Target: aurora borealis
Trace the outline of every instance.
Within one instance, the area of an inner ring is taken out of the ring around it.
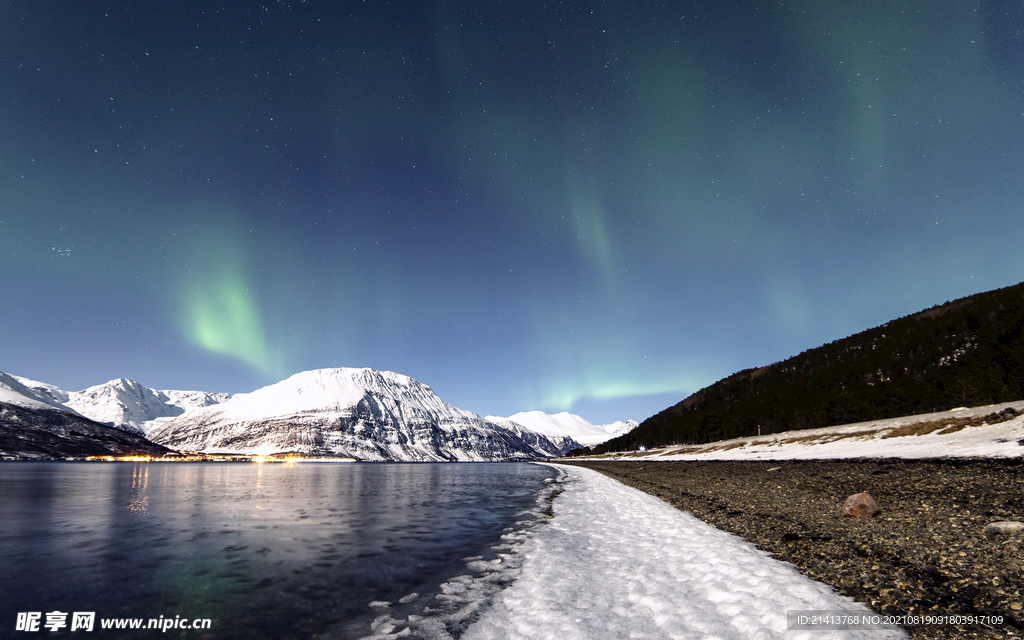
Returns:
[[[594,423],[644,418],[736,370],[770,363],[944,301],[1024,281],[1024,6],[1020,1],[566,2],[328,2],[324,0],[209,3],[63,2],[0,2],[0,370],[76,390],[124,375],[154,388],[245,392],[309,368],[363,366],[411,375],[460,408],[484,414],[571,410]]]

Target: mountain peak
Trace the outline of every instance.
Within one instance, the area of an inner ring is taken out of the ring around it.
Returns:
[[[232,415],[261,416],[283,416],[314,411],[339,411],[358,403],[366,396],[394,397],[400,401],[414,397],[426,402],[436,410],[450,411],[455,409],[435,396],[428,386],[420,383],[408,376],[387,371],[379,371],[368,368],[327,368],[299,372],[281,381],[245,394],[237,394],[229,401],[210,411],[221,411]]]
[[[429,386],[423,384],[408,376],[390,371],[384,371],[367,368],[343,368],[326,368],[310,370],[297,373],[276,384],[281,384],[290,381],[297,385],[318,385],[330,386],[338,381],[350,381],[359,385],[369,387],[397,386],[404,387],[416,386],[429,389]]]

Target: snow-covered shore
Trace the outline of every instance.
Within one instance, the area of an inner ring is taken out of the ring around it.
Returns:
[[[794,566],[777,560],[741,538],[725,532],[649,494],[583,467],[553,464],[561,473],[557,484],[565,490],[552,501],[554,516],[547,524],[509,533],[507,539],[510,553],[490,563],[468,562],[471,575],[458,576],[442,586],[442,600],[451,608],[435,617],[381,615],[371,639],[420,637],[440,640],[450,638],[472,620],[460,637],[466,640],[516,640],[520,639],[597,640],[625,638],[748,639],[859,639],[907,638],[906,632],[896,628],[790,629],[787,614],[799,611],[822,611],[858,615],[874,615],[861,604],[798,572]],[[805,431],[613,456],[617,460],[643,462],[679,460],[779,460],[872,458],[1017,457],[1024,453],[1023,401]],[[993,425],[977,419],[1003,412]],[[947,516],[941,504],[932,510]]]
[[[947,411],[829,427],[738,438],[701,445],[680,445],[635,452],[623,452],[589,459],[614,459],[675,461],[694,460],[797,460],[871,458],[902,458],[911,459],[957,457],[1024,457],[1024,414],[998,423],[957,428],[956,424],[970,418],[978,418],[1010,409],[1019,413],[1024,411],[1024,400],[972,408],[958,408]],[[898,429],[929,422],[949,424],[950,428],[938,428],[922,435],[899,435]]]
[[[522,563],[516,582],[494,596],[493,605],[461,636],[465,640],[531,639],[596,640],[607,638],[765,639],[904,638],[900,630],[812,631],[787,630],[787,612],[801,610],[838,610],[861,615],[871,613],[865,607],[798,573],[791,565],[776,561],[747,542],[712,527],[654,497],[623,485],[589,469],[559,466],[564,492],[554,500],[555,517],[521,547]]]

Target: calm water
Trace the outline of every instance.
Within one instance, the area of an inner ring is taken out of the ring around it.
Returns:
[[[369,623],[379,611],[370,602],[396,602],[416,592],[415,602],[433,602],[442,581],[466,572],[466,557],[494,558],[492,547],[519,520],[537,518],[538,497],[554,469],[528,464],[361,464],[41,463],[0,463],[0,637],[32,637],[36,634],[13,631],[18,611],[96,611],[96,632],[69,631],[69,627],[54,633],[40,627],[45,637],[309,638],[314,636],[356,638],[369,633]],[[105,617],[156,618],[211,618],[212,632],[100,631],[98,620]]]

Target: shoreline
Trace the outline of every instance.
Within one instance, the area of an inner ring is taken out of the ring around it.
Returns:
[[[785,461],[614,461],[562,460],[558,463],[590,468],[659,498],[724,531],[739,536],[806,575],[884,615],[916,615],[1003,616],[1003,625],[904,626],[911,638],[958,639],[1020,638],[1024,632],[1024,533],[985,535],[985,525],[998,521],[1024,521],[1024,462],[1020,459],[915,459],[874,459]],[[869,492],[883,508],[876,517],[865,520],[839,517],[845,497],[860,492]]]

